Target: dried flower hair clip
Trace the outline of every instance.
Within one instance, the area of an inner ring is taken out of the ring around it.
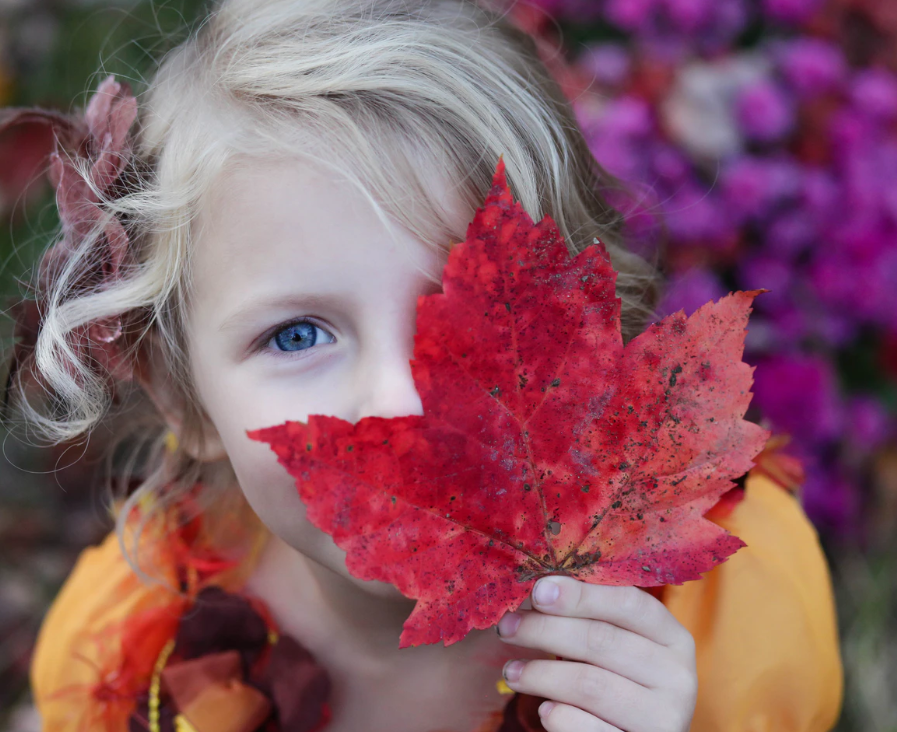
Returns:
[[[90,258],[97,263],[76,285],[92,289],[102,289],[120,280],[129,250],[127,233],[119,219],[104,212],[100,204],[102,200],[116,197],[115,188],[131,159],[131,128],[137,116],[137,104],[128,84],[109,76],[101,84],[89,102],[83,115],[69,115],[37,108],[12,108],[0,110],[0,134],[17,125],[40,124],[52,126],[54,134],[54,149],[50,154],[49,177],[55,189],[62,231],[61,239],[44,254],[39,267],[39,294],[45,294],[48,282],[68,263],[82,241],[99,229],[98,256]],[[120,344],[123,331],[121,315],[88,322],[75,331],[72,345],[117,380],[129,380],[133,374]],[[44,305],[40,300],[25,300],[14,308],[16,341],[8,377],[8,386],[35,347]]]

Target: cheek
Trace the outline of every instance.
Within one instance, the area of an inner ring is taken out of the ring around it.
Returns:
[[[342,564],[342,552],[336,547],[331,538],[313,526],[306,517],[306,509],[299,496],[294,480],[278,462],[274,454],[267,445],[250,440],[243,434],[222,434],[224,446],[242,491],[250,505],[265,525],[274,533],[295,549],[320,561],[322,551],[329,551],[329,547],[338,554]]]
[[[397,589],[391,585],[374,581],[368,582],[352,577],[345,566],[345,553],[335,544],[330,536],[313,526],[307,519],[305,506],[299,497],[294,479],[282,468],[268,446],[247,440],[226,449],[241,488],[250,505],[267,528],[293,548],[339,575],[349,579],[367,593],[388,599],[399,600],[405,599]]]

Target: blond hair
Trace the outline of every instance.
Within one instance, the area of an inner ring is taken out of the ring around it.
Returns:
[[[191,240],[196,234],[194,220],[206,193],[225,168],[263,156],[288,155],[317,159],[314,150],[327,150],[323,164],[340,161],[340,171],[364,192],[384,220],[391,219],[434,246],[465,239],[465,231],[453,229],[427,181],[435,170],[446,176],[472,215],[488,193],[499,155],[504,158],[512,192],[536,222],[550,214],[574,253],[599,238],[607,247],[618,273],[617,290],[622,302],[624,336],[631,337],[643,327],[654,303],[654,269],[625,249],[620,239],[621,217],[606,202],[600,190],[616,183],[596,163],[577,125],[572,108],[538,56],[533,40],[500,14],[468,0],[223,0],[184,42],[165,57],[140,100],[135,156],[124,195],[101,203],[106,213],[124,220],[131,239],[134,262],[116,285],[96,291],[77,286],[86,268],[97,265],[99,234],[87,238],[40,294],[45,306],[32,367],[53,397],[49,409],[30,404],[20,388],[27,417],[47,436],[60,441],[86,433],[109,412],[111,379],[86,363],[72,340],[78,327],[96,319],[126,314],[133,359],[145,358],[148,343],[154,344],[180,392],[190,430],[201,431],[202,409],[191,389],[183,319],[190,288]],[[151,493],[170,501],[202,476],[202,468],[181,451],[169,461],[161,460],[163,427],[160,419],[150,463],[162,466],[150,473],[119,515],[120,531],[131,508]]]

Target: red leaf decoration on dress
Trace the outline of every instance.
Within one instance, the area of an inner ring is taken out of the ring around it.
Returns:
[[[473,628],[487,629],[524,600],[539,577],[563,573],[591,583],[648,587],[696,579],[745,544],[703,517],[762,450],[768,433],[742,418],[751,399],[752,369],[741,361],[745,329],[755,292],[739,292],[705,305],[688,319],[681,311],[663,320],[624,346],[620,330],[620,303],[615,294],[615,274],[604,247],[597,242],[572,259],[554,222],[548,216],[537,225],[511,196],[501,159],[489,195],[469,227],[466,241],[452,249],[443,276],[443,293],[419,298],[412,370],[425,415],[362,419],[356,425],[335,417],[318,416],[248,433],[269,444],[295,480],[311,521],[347,552],[347,568],[357,578],[389,582],[418,603],[404,626],[399,646],[459,641]]]

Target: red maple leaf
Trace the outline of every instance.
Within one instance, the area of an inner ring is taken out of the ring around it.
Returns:
[[[677,312],[623,346],[614,273],[604,247],[597,242],[572,259],[554,222],[548,217],[536,225],[510,193],[500,159],[490,193],[468,229],[466,241],[453,247],[443,274],[443,293],[419,297],[412,371],[425,415],[390,418],[367,417],[355,423],[320,415],[248,433],[269,444],[295,480],[310,520],[347,552],[347,568],[357,578],[389,582],[418,603],[404,625],[400,646],[459,641],[472,629],[492,627],[506,611],[517,608],[541,576],[563,573],[591,583],[650,587],[696,579],[745,544],[702,516],[733,486],[731,479],[746,473],[768,434],[742,418],[751,399],[752,369],[741,361],[746,324],[755,292],[739,292],[704,306],[689,318]]]

